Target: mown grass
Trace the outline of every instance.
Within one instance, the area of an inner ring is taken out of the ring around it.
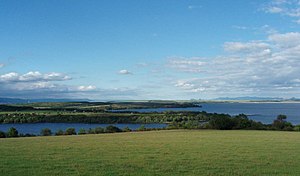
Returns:
[[[172,131],[157,131],[92,135],[22,138],[0,139],[0,175],[103,175],[300,175],[300,133],[294,132],[256,131],[225,131],[203,130],[176,130]]]

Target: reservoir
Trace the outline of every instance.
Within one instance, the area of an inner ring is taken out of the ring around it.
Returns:
[[[180,108],[165,108],[143,109],[114,110],[114,112],[130,111],[139,112],[154,112],[177,111],[205,111],[211,113],[223,113],[232,115],[245,114],[252,120],[259,121],[265,124],[269,124],[273,122],[280,113],[288,116],[287,121],[288,121],[295,125],[300,124],[300,103],[202,103],[200,107]],[[39,135],[42,128],[50,128],[53,133],[59,130],[65,130],[70,127],[75,128],[77,132],[82,128],[88,130],[89,128],[93,128],[100,127],[104,128],[109,125],[113,125],[121,129],[128,127],[133,130],[138,129],[142,124],[96,124],[74,123],[28,123],[24,124],[0,124],[0,131],[6,132],[9,128],[13,127],[17,129],[21,133],[26,134],[26,133]],[[167,124],[143,124],[147,128],[163,128],[167,126]]]
[[[201,107],[181,108],[166,108],[144,109],[136,109],[122,110],[124,111],[147,112],[153,112],[176,111],[205,111],[211,113],[221,113],[228,114],[232,115],[245,114],[251,119],[267,124],[272,123],[275,118],[280,114],[288,115],[286,120],[294,124],[300,124],[300,103],[200,103]]]

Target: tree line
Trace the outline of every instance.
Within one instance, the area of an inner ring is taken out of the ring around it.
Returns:
[[[55,114],[53,113],[39,113],[35,112],[27,113],[20,112],[10,113],[4,113],[0,114],[0,123],[101,123],[105,124],[122,123],[170,123],[174,121],[174,119],[180,121],[180,119],[197,121],[199,120],[203,121],[209,119],[210,113],[202,112],[165,112],[157,113],[159,112],[147,113],[136,113],[132,112],[128,113],[72,113],[66,112],[68,113],[59,112]]]
[[[115,126],[111,125],[108,126],[104,128],[100,127],[86,129],[82,128],[77,132],[75,128],[72,127],[68,128],[65,130],[60,129],[55,132],[54,132],[49,128],[44,128],[40,131],[40,135],[38,136],[51,136],[56,135],[54,136],[71,135],[77,135],[92,134],[111,133],[129,132],[136,131],[144,131],[157,130],[161,130],[163,129],[153,128],[145,128],[144,124],[143,126],[142,124],[138,129],[134,130],[133,130],[128,127],[121,129]],[[19,133],[17,129],[13,127],[10,127],[7,132],[0,131],[0,138],[4,138],[23,137],[34,137],[39,135],[31,134],[25,134]]]

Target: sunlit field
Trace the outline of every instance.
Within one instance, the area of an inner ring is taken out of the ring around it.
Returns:
[[[0,139],[0,175],[277,175],[300,175],[300,133],[296,132],[252,131],[225,131],[203,130],[175,130],[173,131],[158,131],[123,133],[94,135],[72,136],[39,137],[29,138],[14,138]]]

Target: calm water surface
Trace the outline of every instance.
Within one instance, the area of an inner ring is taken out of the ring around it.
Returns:
[[[176,111],[204,111],[212,113],[223,113],[233,115],[237,115],[243,113],[247,115],[251,119],[265,123],[271,123],[279,114],[283,114],[288,116],[287,120],[295,124],[300,124],[300,103],[202,103],[202,107],[182,108],[167,108],[145,109],[135,109],[132,111],[141,112],[153,112]]]

